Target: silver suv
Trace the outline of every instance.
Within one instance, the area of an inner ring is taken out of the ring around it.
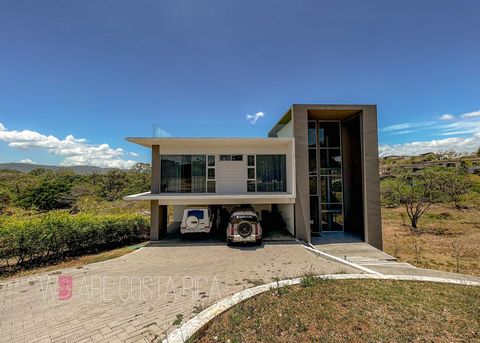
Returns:
[[[229,224],[227,228],[227,244],[236,243],[250,242],[255,243],[261,243],[262,237],[262,229],[259,221],[258,220],[256,212],[252,210],[239,210],[232,213]]]

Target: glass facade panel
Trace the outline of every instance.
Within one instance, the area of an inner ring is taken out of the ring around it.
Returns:
[[[310,196],[310,222],[311,232],[315,234],[320,232],[319,213],[319,211],[318,196]]]
[[[322,211],[322,231],[342,231],[343,229],[343,216],[341,208],[337,211]]]
[[[320,173],[323,175],[330,175],[334,174],[339,175],[341,170],[341,154],[340,149],[320,149]]]
[[[316,156],[317,150],[315,149],[309,149],[309,171],[310,175],[318,173],[317,172],[317,163]]]
[[[208,168],[208,179],[215,179],[215,168]]]
[[[254,181],[255,177],[255,168],[248,168],[248,173],[247,178],[249,179],[253,179]]]
[[[253,155],[248,155],[247,160],[248,167],[249,166],[255,166],[255,156]]]
[[[251,180],[247,181],[247,192],[255,192],[255,182],[254,180]]]
[[[163,155],[161,158],[161,192],[178,193],[201,192],[205,192],[206,184],[206,155]]]
[[[328,147],[332,148],[336,147],[340,147],[340,126],[339,122],[326,122],[318,121],[318,138],[320,147]]]
[[[313,197],[317,205],[310,208],[311,214],[311,218],[322,218],[312,223],[312,232],[325,231],[343,231],[343,201],[341,139],[340,122],[336,121],[317,121],[308,123],[309,165],[309,170],[310,176],[309,183],[309,187],[311,198],[310,203],[313,204]]]
[[[256,182],[257,192],[286,192],[286,155],[256,155]]]
[[[208,165],[209,167],[214,166],[215,166],[215,156],[213,155],[209,155],[208,158]]]
[[[232,161],[242,161],[243,159],[243,155],[232,155]]]
[[[215,181],[207,181],[207,192],[210,193],[215,193],[216,191],[216,185]]]
[[[309,181],[309,189],[310,195],[317,195],[317,176],[310,176]]]
[[[221,160],[219,161],[231,161],[232,156],[230,155],[220,155],[219,159]]]

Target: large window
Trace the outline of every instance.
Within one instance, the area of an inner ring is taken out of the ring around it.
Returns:
[[[286,192],[286,155],[256,155],[256,192]]]
[[[204,193],[206,190],[206,155],[161,155],[161,192],[172,193]]]

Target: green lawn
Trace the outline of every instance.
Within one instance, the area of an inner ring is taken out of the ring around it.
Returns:
[[[326,280],[306,283],[306,286],[296,286],[267,292],[237,305],[212,321],[202,333],[196,338],[197,342],[378,342],[400,342],[423,341],[434,342],[463,341],[467,342],[480,341],[480,287],[399,281],[363,280]]]

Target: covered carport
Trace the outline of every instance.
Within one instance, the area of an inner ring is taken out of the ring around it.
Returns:
[[[149,192],[137,194],[124,197],[126,201],[149,201],[151,206],[151,242],[170,240],[168,241],[179,240],[179,225],[185,208],[197,206],[216,206],[224,208],[230,212],[235,208],[248,205],[254,208],[261,218],[262,212],[267,211],[277,211],[281,216],[285,222],[286,233],[277,228],[265,228],[265,240],[281,240],[285,239],[290,235],[291,239],[295,236],[294,219],[294,211],[295,195],[286,193],[262,193],[234,194],[230,195],[226,194],[165,194],[167,193],[153,194]],[[218,241],[218,237],[211,235],[207,238],[205,234],[205,238]]]

